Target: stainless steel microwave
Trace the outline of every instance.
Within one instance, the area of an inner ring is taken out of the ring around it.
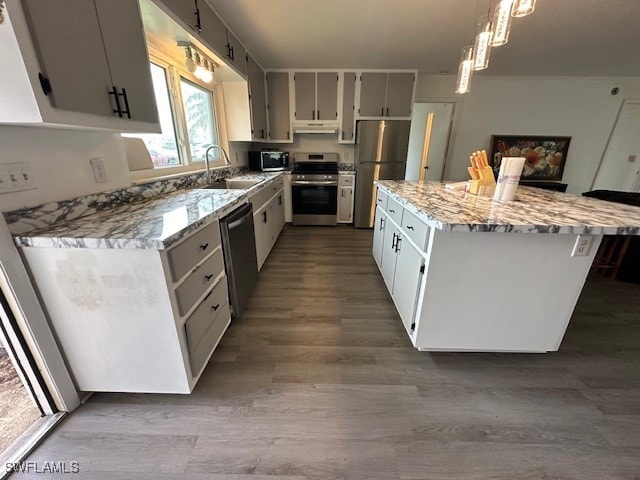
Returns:
[[[249,151],[249,168],[254,171],[281,171],[289,169],[289,152],[273,151]]]

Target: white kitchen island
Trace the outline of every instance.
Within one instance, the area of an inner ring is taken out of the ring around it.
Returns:
[[[490,198],[446,190],[443,183],[429,182],[377,181],[378,192],[373,247],[373,254],[413,345],[420,350],[447,351],[543,352],[558,350],[603,235],[640,235],[640,208],[527,187],[519,187],[515,201],[507,203],[495,202]]]

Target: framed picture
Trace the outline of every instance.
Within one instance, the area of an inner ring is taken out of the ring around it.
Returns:
[[[562,179],[571,137],[526,136],[514,135],[492,135],[489,160],[497,178],[500,167],[502,157],[522,157],[526,158],[521,178],[523,180],[541,180],[558,181]]]

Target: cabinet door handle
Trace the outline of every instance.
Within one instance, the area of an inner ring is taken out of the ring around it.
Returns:
[[[415,230],[413,226],[407,225],[407,229],[410,230]]]
[[[390,208],[389,211],[391,213],[395,213],[395,210]]]
[[[385,219],[381,217],[380,220],[380,225],[379,230],[382,231],[384,227],[384,221]]]
[[[204,278],[208,283],[214,276],[213,274],[208,274],[210,275],[205,275]]]
[[[263,217],[263,223],[267,223],[267,213],[266,211],[262,213]]]
[[[396,233],[394,231],[393,235],[392,244],[391,248],[395,250],[397,237],[398,237]]]
[[[387,106],[386,111],[386,116],[389,116],[389,109]]]
[[[265,139],[263,138],[265,138],[265,133],[264,129],[261,129],[261,138]]]
[[[198,33],[201,33],[201,23],[200,12],[196,1],[196,9],[194,12],[196,22],[195,26]]]
[[[320,120],[320,113],[318,109],[317,112],[317,119]]]
[[[235,47],[231,46],[231,60],[234,61],[235,61],[234,48]]]
[[[344,189],[341,189],[341,197],[344,197]]]
[[[122,119],[123,115],[120,103],[119,95],[115,86],[112,86],[112,89],[108,91],[109,95],[113,95],[115,100],[116,108],[117,109],[113,109],[113,112],[118,114]]]
[[[384,116],[384,107],[382,107],[381,110],[381,116]]]
[[[220,304],[217,304],[213,306],[210,308],[214,311],[218,311],[217,310],[220,306]]]
[[[312,113],[312,119],[315,120],[315,110],[313,110]]]
[[[201,250],[204,251],[208,248],[209,244],[208,242],[202,245],[200,245]]]
[[[395,251],[396,253],[399,252],[400,248],[400,243],[402,239],[400,235],[398,235],[396,240]]]
[[[342,131],[342,140],[345,140],[345,133],[346,132]]]
[[[124,87],[119,95],[123,97],[125,106],[125,110],[122,110],[122,116],[126,114],[129,119],[131,118],[130,110],[129,106],[128,101],[126,90]]]
[[[282,205],[282,196],[281,194],[278,198],[278,205]]]

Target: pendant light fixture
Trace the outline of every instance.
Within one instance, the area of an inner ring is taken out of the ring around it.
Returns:
[[[490,43],[491,48],[506,44],[508,41],[511,25],[512,15],[511,17],[512,8],[514,0],[501,0],[495,10],[492,23],[493,29],[493,34]]]
[[[474,52],[473,67],[472,67],[475,71],[487,69],[489,64],[490,50],[490,43],[492,36],[492,25],[488,15],[485,15],[480,18],[477,28],[474,47],[473,48]]]
[[[534,12],[536,3],[536,0],[515,0],[512,9],[511,15],[514,17],[523,17],[528,15]]]
[[[468,93],[470,90],[470,83],[473,71],[472,67],[474,62],[473,45],[468,45],[461,50],[461,54],[455,93],[460,94]]]

